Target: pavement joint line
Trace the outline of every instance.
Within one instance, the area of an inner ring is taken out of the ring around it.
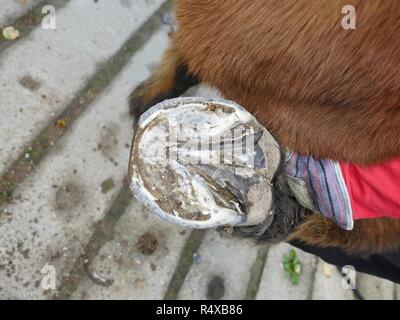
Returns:
[[[25,148],[21,153],[4,172],[0,177],[0,209],[4,205],[12,201],[12,197],[13,193],[20,183],[23,182],[53,148],[69,129],[74,121],[79,117],[114,79],[135,54],[144,46],[147,41],[163,24],[163,15],[169,11],[171,7],[171,0],[167,0],[136,30],[117,52],[101,65],[93,76],[60,114],[55,118],[50,120],[48,124]]]
[[[46,0],[42,1],[32,8],[27,12],[14,20],[7,21],[3,27],[12,26],[20,32],[20,36],[14,40],[6,40],[0,33],[0,54],[5,50],[15,44],[29,35],[41,22],[43,18],[42,9],[45,5],[53,5],[56,10],[63,8],[71,0]]]
[[[182,250],[174,272],[170,280],[166,291],[164,295],[164,300],[176,300],[184,282],[189,271],[193,263],[193,256],[198,250],[203,240],[207,230],[194,229],[191,233],[184,246]]]
[[[317,275],[318,263],[319,265],[320,261],[321,260],[317,259],[312,271],[311,278],[308,290],[307,296],[307,300],[312,300],[313,296],[314,289],[316,277]]]
[[[70,299],[73,294],[77,289],[83,277],[87,276],[87,269],[93,261],[105,244],[113,239],[116,225],[122,216],[123,216],[133,197],[129,188],[127,185],[127,179],[124,179],[124,182],[118,193],[108,209],[103,219],[99,221],[95,224],[93,233],[86,245],[81,256],[77,258],[72,268],[68,274],[62,278],[58,289],[52,298],[59,300],[65,300]]]
[[[250,277],[248,282],[244,299],[247,300],[254,300],[258,292],[262,277],[264,271],[269,250],[271,246],[264,243],[260,243],[257,253],[257,256],[253,264],[250,269]]]

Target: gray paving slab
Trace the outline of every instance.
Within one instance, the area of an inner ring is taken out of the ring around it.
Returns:
[[[395,284],[391,281],[380,278],[359,272],[357,275],[357,287],[365,299],[370,300],[393,300],[395,297]]]
[[[312,295],[312,300],[353,300],[354,296],[351,289],[347,289],[344,287],[342,285],[343,276],[339,273],[335,266],[328,264],[319,258],[317,269],[315,276],[314,285]]]
[[[0,117],[0,173],[4,170],[10,162],[17,157],[25,145],[61,111],[96,70],[100,63],[116,52],[125,41],[163,2],[162,0],[138,0],[130,3],[130,8],[120,2],[104,1],[71,1],[57,15],[57,31],[45,30],[40,27],[36,28],[28,37],[3,52],[0,56],[0,109],[5,116]]]
[[[245,294],[250,275],[251,268],[257,256],[258,245],[252,240],[228,237],[229,235],[212,230],[207,232],[205,239],[194,257],[194,262],[178,296],[179,299],[231,299],[243,299]]]
[[[5,206],[1,214],[0,225],[0,293],[8,297],[27,298],[47,298],[51,293],[42,289],[40,281],[43,277],[41,270],[48,263],[56,268],[58,280],[68,272],[91,234],[93,225],[100,220],[116,194],[126,173],[129,156],[129,148],[132,137],[132,121],[128,114],[127,98],[132,88],[149,75],[151,66],[158,60],[167,45],[168,27],[160,30],[132,60],[114,82],[82,116],[72,126],[69,132],[62,138],[60,146],[43,161],[32,175],[17,189],[15,202]],[[108,187],[104,188],[103,183],[108,181]]]
[[[270,300],[283,299],[287,300],[308,299],[312,288],[313,282],[314,272],[316,265],[316,258],[309,254],[286,243],[282,243],[271,247],[268,253],[266,263],[260,284],[258,293],[256,297],[258,299]],[[288,255],[293,248],[296,252],[302,264],[302,270],[300,280],[297,285],[291,283],[289,279],[285,274],[282,262],[284,256]]]
[[[106,286],[102,285],[91,277],[85,276],[72,298],[76,299],[162,299],[175,268],[189,231],[164,222],[148,211],[134,200],[126,213],[118,223],[114,239],[104,246],[90,267],[91,271],[105,279],[111,280],[113,284]],[[147,234],[152,236],[143,236]],[[156,243],[152,242],[154,238]]]

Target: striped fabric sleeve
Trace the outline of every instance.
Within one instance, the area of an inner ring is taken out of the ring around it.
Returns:
[[[312,157],[291,152],[287,158],[285,172],[288,176],[302,179],[313,203],[315,210],[332,220],[341,227],[347,230],[352,230],[354,222],[350,200],[347,188],[343,178],[339,163],[331,160],[321,159],[316,159]]]

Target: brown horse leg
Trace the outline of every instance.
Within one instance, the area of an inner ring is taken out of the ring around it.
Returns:
[[[373,219],[366,219],[355,221],[354,229],[350,231],[345,230],[336,225],[333,221],[318,214],[313,214],[306,219],[302,224],[298,226],[294,233],[290,235],[289,240],[293,239],[297,239],[308,244],[324,247],[342,247],[347,253],[362,254],[371,254],[394,250],[400,248],[400,219],[391,219],[387,218]]]
[[[172,39],[172,44],[163,55],[161,62],[148,79],[142,82],[131,94],[129,100],[130,110],[130,114],[134,117],[135,121],[148,109],[155,104],[169,98],[173,98],[179,96],[191,87],[199,83],[199,80],[194,76],[188,73],[187,67],[182,57],[176,44],[176,40]]]

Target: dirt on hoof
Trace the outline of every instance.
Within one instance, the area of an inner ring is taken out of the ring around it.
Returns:
[[[149,255],[153,254],[158,247],[159,244],[157,238],[154,234],[150,232],[147,232],[141,236],[138,240],[136,244],[136,248],[143,254],[145,255]]]

